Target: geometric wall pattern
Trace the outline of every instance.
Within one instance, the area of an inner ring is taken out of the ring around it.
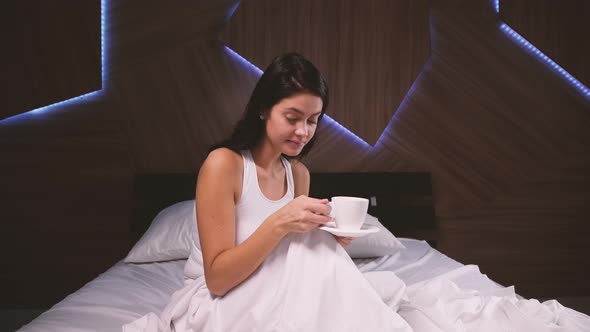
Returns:
[[[587,39],[590,34],[590,22],[587,18],[590,13],[590,2],[583,0],[571,0],[566,3],[548,0],[494,0],[494,9],[506,23],[500,23],[500,29],[537,59],[545,64],[555,73],[565,81],[577,92],[590,101],[590,65],[588,61],[590,57],[590,44]]]
[[[6,33],[5,47],[2,53],[4,67],[2,76],[3,84],[3,106],[0,110],[0,120],[18,114],[36,109],[100,90],[102,86],[101,71],[101,1],[97,0],[80,2],[63,0],[45,2],[34,2],[11,1],[3,10],[3,23],[11,28],[10,33]]]
[[[290,51],[297,51],[312,61],[327,79],[330,90],[330,101],[329,116],[370,144],[375,145],[430,56],[430,40],[428,0],[372,0],[363,2],[348,0],[303,0],[294,2],[287,0],[251,0],[242,2],[232,16],[221,39],[232,49],[259,68],[264,69],[275,56]]]

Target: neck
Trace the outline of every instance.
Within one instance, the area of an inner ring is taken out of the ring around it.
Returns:
[[[256,165],[261,168],[268,171],[272,171],[277,169],[277,168],[281,169],[283,168],[281,160],[281,153],[274,151],[271,147],[261,144],[251,149],[252,156]]]

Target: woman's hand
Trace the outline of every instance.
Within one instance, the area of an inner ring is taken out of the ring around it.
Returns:
[[[328,215],[331,209],[327,199],[317,199],[302,195],[290,202],[272,215],[273,221],[283,235],[290,233],[304,233],[321,226],[333,219]]]
[[[334,235],[333,235],[338,243],[344,248],[345,248],[349,245],[350,245],[353,240],[353,238],[351,237],[342,237]]]

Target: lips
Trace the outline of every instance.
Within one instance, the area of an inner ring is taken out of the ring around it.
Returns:
[[[291,145],[298,147],[303,147],[305,144],[305,142],[300,142],[296,141],[288,140],[288,143]]]

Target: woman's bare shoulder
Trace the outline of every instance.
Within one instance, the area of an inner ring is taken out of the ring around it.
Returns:
[[[226,148],[220,148],[211,151],[199,171],[197,187],[197,194],[213,191],[218,192],[225,192],[228,194],[233,191],[233,196],[234,202],[238,200],[241,193],[240,189],[241,185],[243,169],[243,162],[240,154]]]
[[[299,175],[297,176],[309,177],[309,171],[308,169],[301,161],[297,160],[291,160],[291,165],[293,172],[294,176]]]
[[[232,179],[237,175],[241,175],[242,169],[243,167],[242,158],[240,154],[227,148],[219,148],[210,152],[200,169],[199,176],[208,176],[210,175],[218,179]]]
[[[241,164],[242,158],[240,154],[230,149],[226,148],[219,148],[210,152],[207,157],[203,165],[204,166],[211,167],[216,169],[229,170],[234,169]]]
[[[291,165],[295,187],[295,197],[302,195],[309,195],[310,174],[308,168],[300,161],[296,160],[292,160]]]

